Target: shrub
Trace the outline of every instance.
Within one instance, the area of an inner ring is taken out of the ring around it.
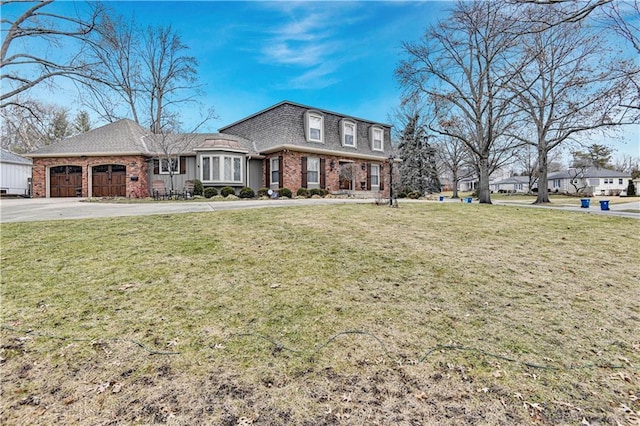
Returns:
[[[308,197],[309,195],[309,191],[305,188],[299,188],[297,191],[296,195],[299,197]]]
[[[278,190],[279,197],[283,197],[292,198],[292,192],[290,189],[286,188],[282,188]]]
[[[226,197],[233,194],[234,196],[235,194],[235,189],[229,186],[224,186],[220,191],[220,195],[223,195],[221,196]]]
[[[192,182],[194,183],[193,195],[203,195],[204,189],[202,182],[198,179],[196,179]]]
[[[407,196],[406,192],[402,191],[396,195],[396,197],[402,199],[407,197]]]
[[[267,197],[270,195],[268,194],[269,188],[263,187],[259,189],[257,193],[258,197]]]
[[[627,196],[631,197],[636,196],[636,190],[634,182],[630,179],[628,182],[627,192]]]
[[[207,198],[211,198],[214,196],[218,195],[218,193],[216,189],[212,187],[208,187],[204,189],[204,196]]]
[[[419,199],[421,195],[420,192],[416,191],[413,191],[408,194],[407,195],[408,198],[413,199]]]
[[[323,196],[322,190],[318,188],[314,188],[309,190],[309,196],[315,196],[313,195]]]
[[[240,198],[253,198],[255,197],[255,193],[253,189],[249,187],[245,187],[241,189],[239,195]]]

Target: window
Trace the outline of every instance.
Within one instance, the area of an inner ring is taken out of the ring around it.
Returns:
[[[623,185],[623,180],[621,177],[619,180],[618,178],[618,183],[619,185]]]
[[[225,155],[201,156],[201,180],[204,182],[217,182],[242,183],[242,157]]]
[[[371,132],[372,150],[377,151],[384,151],[384,132],[382,128],[378,127],[372,127]]]
[[[372,164],[371,167],[371,186],[379,186],[380,184],[380,166],[377,164]]]
[[[160,174],[170,174],[170,170],[169,167],[171,167],[171,172],[174,174],[178,174],[181,172],[179,167],[180,163],[178,158],[172,158],[168,159],[163,157],[160,161]]]
[[[320,163],[319,158],[313,157],[309,157],[307,161],[307,184],[319,184],[319,179]]]
[[[276,157],[275,158],[271,158],[271,168],[270,166],[271,172],[271,184],[279,184],[279,159],[280,158]]]
[[[559,179],[554,179],[553,182],[553,187],[555,188],[559,188],[561,185],[560,181],[562,180]]]
[[[357,141],[356,137],[357,133],[357,126],[355,122],[350,120],[343,119],[341,122],[341,131],[342,145],[350,147],[357,147]]]
[[[317,142],[324,143],[324,119],[323,115],[318,112],[307,111],[305,115],[305,122],[306,138],[308,142]]]

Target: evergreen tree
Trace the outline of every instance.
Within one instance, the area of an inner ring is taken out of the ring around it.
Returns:
[[[420,124],[420,115],[417,113],[407,117],[407,123],[402,133],[399,148],[399,154],[402,160],[399,167],[401,179],[400,180],[403,188],[409,188],[422,194],[440,192],[440,181],[438,175],[435,156],[436,152],[434,148],[430,146],[424,126]]]
[[[72,129],[68,120],[68,114],[66,109],[62,108],[56,110],[53,116],[52,120],[49,126],[48,138],[47,145],[53,143],[58,142],[66,138],[72,134]]]
[[[632,179],[629,179],[628,183],[627,192],[627,196],[632,197],[632,196],[636,196],[636,189],[634,183]]]
[[[89,115],[87,111],[83,110],[78,112],[75,118],[73,123],[74,133],[79,134],[85,133],[91,130],[91,124]]]

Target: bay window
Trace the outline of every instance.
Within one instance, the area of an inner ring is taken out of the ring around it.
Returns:
[[[201,158],[201,181],[208,183],[242,183],[243,170],[242,163],[243,165],[242,157],[238,156],[226,155],[219,154],[221,155],[203,155]]]

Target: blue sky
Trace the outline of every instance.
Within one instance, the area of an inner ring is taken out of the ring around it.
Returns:
[[[446,10],[454,4],[448,1],[338,2],[237,1],[233,2],[211,1],[144,1],[130,2],[112,1],[105,4],[124,16],[134,15],[139,25],[172,25],[190,48],[189,54],[196,57],[199,63],[198,74],[204,86],[203,105],[214,107],[219,118],[200,131],[212,131],[284,100],[288,100],[375,121],[388,123],[393,110],[398,107],[401,89],[394,77],[394,70],[402,56],[401,42],[418,40],[429,25],[446,16]],[[640,126],[628,126],[614,138],[608,137],[593,141],[614,146],[621,153],[640,157]],[[65,1],[53,5],[61,10],[79,7],[80,3]],[[58,91],[50,101],[60,103],[64,96]],[[186,129],[190,127],[188,110],[183,115]],[[71,96],[72,86],[61,83]]]
[[[418,39],[428,24],[441,12],[447,3],[317,2],[111,2],[111,6],[123,14],[134,13],[139,23],[170,24],[182,35],[183,39],[199,62],[199,75],[205,86],[205,104],[214,106],[219,116],[216,127],[221,127],[283,100],[288,100],[382,122],[388,122],[388,113],[398,104],[399,88],[392,74],[400,57],[401,41]]]

